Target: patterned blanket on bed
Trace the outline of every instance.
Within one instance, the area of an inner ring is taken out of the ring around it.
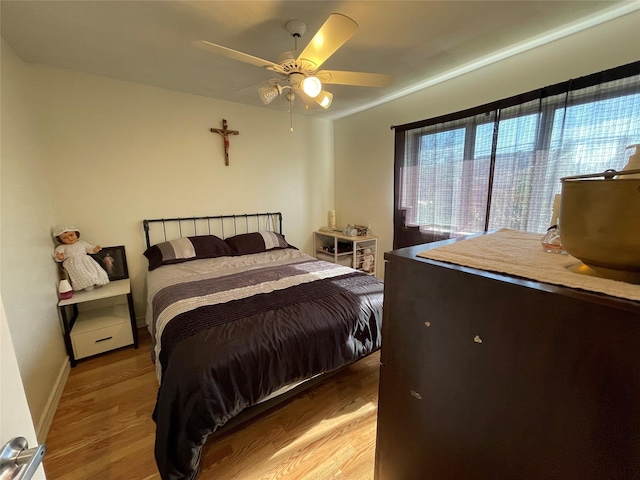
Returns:
[[[304,256],[300,258],[247,269],[231,269],[223,275],[218,273],[194,275],[191,281],[169,285],[159,290],[153,298],[153,326],[157,366],[161,369],[162,379],[154,416],[157,424],[156,459],[163,479],[194,479],[197,475],[200,449],[207,436],[243,410],[284,386],[351,363],[380,348],[383,285],[380,280],[349,268]]]

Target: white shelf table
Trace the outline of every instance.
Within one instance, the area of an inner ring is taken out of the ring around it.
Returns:
[[[314,231],[314,250],[316,258],[352,267],[357,270],[363,271],[370,275],[375,275],[377,263],[377,237],[372,235],[352,236],[348,236],[338,232]],[[370,263],[368,271],[363,270],[364,252],[368,248],[372,251],[373,259]],[[340,251],[339,244],[344,244],[349,243],[350,245],[348,250]]]

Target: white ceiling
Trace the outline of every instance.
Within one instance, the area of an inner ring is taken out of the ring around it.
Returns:
[[[324,118],[339,118],[405,94],[450,75],[463,72],[630,12],[640,9],[640,1],[309,1],[24,1],[1,0],[1,35],[22,60],[266,108],[287,110],[285,98],[279,98],[265,107],[257,96],[257,88],[275,75],[267,70],[213,54],[194,47],[194,42],[205,40],[275,62],[279,54],[294,48],[294,40],[283,27],[288,20],[299,19],[307,24],[307,34],[298,42],[301,50],[332,12],[342,13],[354,19],[360,27],[357,33],[321,66],[327,69],[391,74],[396,78],[391,87],[379,88],[332,85],[325,87],[335,95],[332,106],[326,111],[314,104],[306,110],[303,102],[296,102],[294,112]]]

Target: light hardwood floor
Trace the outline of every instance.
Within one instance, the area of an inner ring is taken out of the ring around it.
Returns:
[[[321,480],[369,480],[373,478],[379,372],[379,353],[375,353],[338,373],[325,381],[233,431],[209,439],[204,448],[199,480],[265,480],[270,479]],[[155,425],[151,417],[157,392],[157,383],[150,357],[150,338],[145,329],[139,329],[140,345],[138,350],[129,347],[81,362],[72,369],[46,442],[47,450],[44,461],[47,480],[144,480],[159,479],[153,455]]]

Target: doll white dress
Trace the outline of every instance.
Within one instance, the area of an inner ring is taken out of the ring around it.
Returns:
[[[105,270],[87,253],[93,253],[94,246],[83,240],[79,240],[72,244],[62,244],[57,246],[55,250],[56,253],[62,252],[66,258],[62,261],[63,268],[68,272],[73,290],[77,291],[85,289],[89,287],[104,285],[109,282],[108,276]]]

